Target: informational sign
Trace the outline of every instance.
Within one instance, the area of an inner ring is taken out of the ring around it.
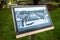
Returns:
[[[16,34],[16,38],[20,38],[26,36],[35,34],[41,32],[49,30],[54,29],[51,19],[49,15],[49,13],[46,6],[45,5],[42,5],[38,6],[23,6],[25,7],[21,6],[16,6],[12,8],[12,13],[14,21],[14,23]]]

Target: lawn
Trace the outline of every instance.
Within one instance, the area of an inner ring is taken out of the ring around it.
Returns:
[[[13,22],[11,10],[9,9],[3,9],[1,10],[0,11],[0,40],[29,40],[29,36],[17,39],[15,38],[15,34]],[[36,34],[35,39],[38,40],[60,40],[60,8],[58,8],[52,11],[50,11],[50,15],[52,19],[55,29],[53,30],[48,31]]]

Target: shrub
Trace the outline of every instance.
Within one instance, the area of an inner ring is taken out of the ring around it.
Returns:
[[[0,3],[0,9],[4,8],[3,7],[2,3],[1,5]]]
[[[60,4],[57,5],[60,7]]]
[[[55,7],[59,7],[59,5],[55,3],[56,4],[50,4]]]

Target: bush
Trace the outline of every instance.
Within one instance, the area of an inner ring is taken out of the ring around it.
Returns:
[[[0,9],[4,8],[3,7],[2,3],[1,5],[0,3]]]
[[[47,4],[47,7],[49,11],[55,10],[56,8],[57,7],[50,5],[52,4]]]
[[[60,7],[60,4],[57,5]]]
[[[59,5],[57,4],[50,4],[55,7],[59,7]]]

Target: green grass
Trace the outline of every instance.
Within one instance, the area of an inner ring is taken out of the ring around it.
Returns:
[[[11,9],[2,9],[4,10],[0,10],[0,40],[29,40],[29,37],[28,36],[26,37],[21,38],[17,39],[15,37],[14,25],[13,24],[12,14],[10,10]],[[60,8],[55,9],[57,10],[51,11],[50,10],[50,15],[52,19],[55,29],[53,30],[48,31],[36,34],[35,39],[38,40],[60,40]]]

